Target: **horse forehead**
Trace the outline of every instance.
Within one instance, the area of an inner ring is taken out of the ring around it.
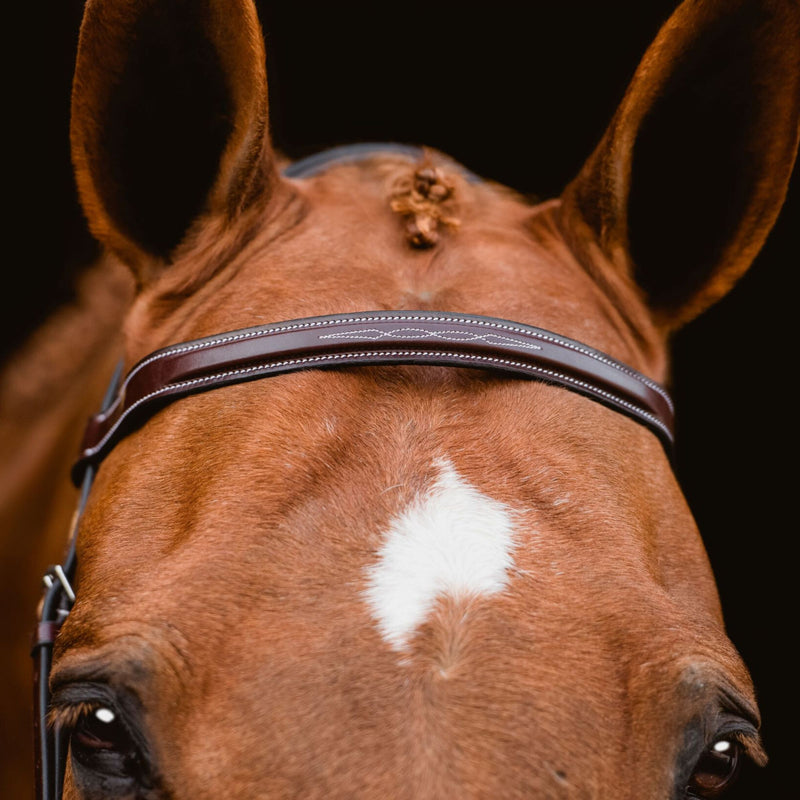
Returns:
[[[187,786],[201,774],[236,775],[244,786],[260,781],[297,785],[321,753],[340,753],[342,770],[326,777],[334,783],[373,772],[377,781],[399,780],[416,763],[428,773],[459,760],[461,770],[492,757],[519,759],[519,774],[540,775],[542,793],[557,785],[557,772],[592,775],[611,766],[568,734],[577,725],[624,749],[625,719],[637,699],[618,663],[622,647],[626,665],[645,662],[659,649],[661,663],[680,648],[653,623],[662,614],[666,630],[680,627],[642,563],[642,545],[608,525],[591,549],[578,539],[589,532],[569,526],[580,475],[565,476],[563,462],[527,476],[517,454],[507,454],[499,470],[496,455],[445,447],[433,454],[424,435],[404,458],[368,444],[375,436],[348,438],[356,452],[349,461],[332,462],[304,447],[292,453],[285,480],[271,469],[253,473],[252,466],[263,442],[227,461],[237,472],[220,471],[213,454],[207,477],[195,469],[208,452],[184,459],[177,453],[152,479],[162,501],[150,510],[146,498],[104,529],[126,529],[127,547],[104,546],[84,561],[83,596],[102,609],[102,626],[114,632],[113,618],[168,620],[190,665],[188,675],[205,687],[202,702],[187,694],[178,717],[158,724],[180,745]],[[97,476],[99,497],[114,486],[118,466],[130,461],[125,441]],[[196,476],[189,503],[164,503],[183,468]],[[505,791],[500,774],[475,770],[488,795]],[[195,410],[178,406],[153,421],[153,433]],[[317,414],[297,409],[290,426],[301,431]],[[391,441],[401,428],[400,415],[385,422],[383,433]],[[114,581],[119,549],[126,552],[125,582]],[[195,531],[184,540],[167,535],[172,525]],[[609,515],[618,523],[623,509],[608,496]],[[543,773],[533,763],[546,758],[561,765]],[[235,387],[232,405],[257,388]],[[320,445],[326,425],[305,432]],[[170,505],[182,508],[177,518],[161,512]],[[270,455],[275,464],[296,442]],[[282,507],[271,505],[294,483]],[[203,449],[189,440],[183,455]],[[537,488],[527,495],[518,489],[531,481]],[[387,758],[403,769],[381,770]],[[556,693],[566,704],[545,702]],[[540,399],[556,390],[541,386]],[[197,403],[218,402],[212,393]],[[303,378],[310,387],[323,376]],[[317,467],[331,479],[319,482]],[[487,722],[484,708],[498,712]]]
[[[583,760],[586,754],[552,745],[577,718],[563,719],[540,700],[553,692],[581,698],[580,724],[611,739],[621,738],[629,702],[626,685],[605,642],[614,632],[595,623],[586,632],[567,638],[552,628],[575,631],[582,601],[546,586],[552,554],[527,535],[514,507],[477,488],[446,459],[436,459],[420,489],[404,498],[370,533],[369,542],[350,542],[348,558],[342,558],[333,542],[296,550],[271,569],[258,558],[248,558],[244,572],[220,551],[199,560],[185,549],[152,573],[146,596],[171,594],[172,607],[153,608],[135,599],[127,615],[170,621],[172,641],[180,630],[180,649],[189,661],[189,674],[206,687],[202,703],[185,698],[179,718],[171,720],[171,735],[182,737],[181,724],[208,734],[182,741],[190,771],[210,763],[258,773],[272,780],[287,773],[286,763],[309,763],[317,752],[330,752],[333,737],[347,744],[346,769],[364,770],[363,759],[432,758],[404,735],[392,736],[391,731],[418,730],[443,750],[435,758],[455,759],[457,749],[519,753],[545,749],[554,758]],[[272,743],[255,765],[230,742],[248,742],[256,731]],[[178,597],[155,586],[158,581],[185,588]],[[372,729],[384,731],[377,746],[368,747]],[[504,728],[512,708],[517,722],[511,735]],[[482,709],[487,705],[501,712],[488,723]],[[302,700],[309,692],[321,695],[311,709]],[[587,686],[596,687],[603,674],[604,691],[587,693]],[[231,666],[247,680],[230,681]],[[290,592],[300,584],[304,593]]]
[[[485,796],[503,795],[508,777],[483,767],[490,759],[509,760],[545,794],[558,784],[557,771],[573,779],[617,769],[608,753],[625,751],[626,719],[642,696],[633,692],[608,643],[619,636],[607,618],[604,632],[597,620],[580,634],[575,616],[561,611],[554,597],[531,604],[514,594],[517,566],[513,543],[508,542],[506,510],[486,496],[468,498],[466,511],[483,514],[486,527],[465,533],[471,543],[481,533],[501,540],[466,554],[446,541],[406,542],[412,551],[396,562],[397,529],[412,524],[414,515],[428,515],[428,521],[418,520],[416,534],[436,537],[442,511],[429,506],[470,490],[445,473],[424,495],[392,519],[378,550],[353,574],[341,577],[345,587],[334,604],[323,601],[325,591],[309,572],[295,578],[308,588],[305,598],[274,598],[272,610],[254,602],[251,613],[241,607],[222,638],[205,654],[195,654],[199,667],[195,677],[207,687],[202,702],[186,701],[181,726],[170,725],[170,737],[180,738],[186,755],[181,767],[193,775],[206,769],[247,785],[249,781],[305,786],[311,765],[319,763],[330,786],[345,795],[348,781],[366,779],[388,783],[377,796],[399,796],[410,769],[439,774],[442,788],[478,780]],[[381,606],[380,597],[394,577],[390,595],[412,606],[412,616],[398,619]],[[601,749],[571,734],[575,729],[590,731],[605,742]],[[566,714],[550,701],[554,695],[565,699]],[[406,568],[424,573],[413,582]],[[248,596],[258,592],[258,580],[247,589]],[[242,679],[230,681],[232,664]],[[625,664],[637,661],[629,650]],[[539,763],[558,765],[541,771]],[[313,708],[303,700],[315,696]]]
[[[115,613],[172,618],[193,637],[208,638],[213,629],[203,627],[207,613],[216,621],[227,612],[248,625],[264,623],[260,641],[306,633],[312,641],[320,632],[308,619],[338,629],[349,618],[370,635],[377,650],[397,653],[400,661],[412,650],[418,634],[431,624],[456,632],[470,629],[474,611],[484,606],[502,610],[506,623],[524,627],[542,604],[562,609],[552,618],[581,620],[581,598],[589,592],[611,627],[616,609],[634,594],[658,611],[663,593],[654,563],[664,556],[648,539],[654,515],[665,526],[676,523],[662,507],[653,508],[622,490],[613,495],[610,481],[600,499],[577,469],[570,475],[568,461],[547,464],[547,444],[537,457],[518,449],[495,450],[497,432],[473,430],[473,439],[438,434],[459,412],[432,414],[427,422],[388,405],[371,413],[384,419],[382,437],[337,421],[335,404],[323,414],[297,406],[291,422],[306,438],[291,434],[289,421],[259,437],[234,420],[235,434],[213,441],[214,432],[194,429],[176,451],[123,476],[114,467],[142,447],[135,439],[122,443],[98,477],[97,501],[88,513],[83,538],[88,546],[83,563],[85,596],[113,594]],[[173,417],[153,420],[154,436],[177,417],[194,418],[197,409],[175,407]],[[239,625],[218,631],[220,637],[249,642]],[[276,610],[303,624],[269,627]],[[120,587],[112,578],[121,569],[133,577]],[[600,573],[609,577],[602,589],[592,585]],[[548,638],[548,625],[538,627],[537,636]],[[622,488],[627,482],[624,470],[615,478]],[[336,392],[327,391],[323,401],[330,403]],[[115,503],[120,493],[134,501]],[[197,605],[197,615],[182,612]],[[345,405],[351,399],[340,387]]]

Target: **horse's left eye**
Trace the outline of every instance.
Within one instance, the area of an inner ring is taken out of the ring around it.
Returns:
[[[741,745],[733,739],[719,739],[706,749],[694,768],[687,787],[687,797],[702,800],[712,800],[721,796],[735,781],[739,770]]]
[[[70,744],[73,757],[84,767],[92,772],[115,777],[129,777],[136,768],[138,761],[136,748],[126,728],[115,711],[107,707],[98,707],[84,714],[80,717],[71,733]]]

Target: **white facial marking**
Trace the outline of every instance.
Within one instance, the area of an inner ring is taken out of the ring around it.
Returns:
[[[110,723],[115,719],[115,715],[113,711],[107,708],[98,708],[95,712],[95,717],[100,721],[104,723]]]
[[[439,476],[426,493],[418,498],[390,523],[376,564],[369,569],[366,598],[383,636],[395,650],[403,650],[409,637],[426,618],[438,597],[442,595],[459,598],[493,594],[502,590],[507,581],[507,571],[513,564],[514,535],[512,513],[505,505],[481,493],[458,475],[450,461],[437,462],[440,469]]]

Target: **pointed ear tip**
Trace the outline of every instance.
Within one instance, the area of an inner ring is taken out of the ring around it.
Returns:
[[[201,4],[110,0],[104,3],[89,2],[84,12],[71,98],[70,144],[74,173],[83,210],[94,236],[128,263],[173,252],[200,216],[210,212],[232,217],[272,187],[265,48],[256,6],[251,0],[208,0]]]
[[[591,237],[594,244],[579,243],[581,247],[598,247],[612,263],[632,265],[633,254],[619,261],[618,247],[633,248],[658,323],[669,330],[681,327],[725,295],[752,264],[780,213],[797,152],[800,129],[800,47],[790,53],[782,44],[800,31],[800,3],[775,0],[733,0],[733,8],[748,12],[731,16],[729,0],[687,1],[667,21],[644,56],[619,107],[600,142],[561,195],[564,218],[576,237]],[[690,243],[699,237],[707,255],[717,258],[707,269],[707,283],[697,282]],[[650,247],[667,228],[673,233],[689,226],[663,258]],[[681,271],[673,272],[673,265],[686,260],[686,292],[680,304],[668,300]],[[730,213],[705,213],[724,185]],[[723,53],[741,51],[748,57],[727,65],[714,55],[718,43]],[[766,22],[763,30],[752,24],[751,10]],[[712,93],[699,107],[693,93],[705,91]],[[642,245],[655,260],[650,269]],[[675,131],[688,135],[682,151],[679,145],[683,140]],[[677,127],[683,113],[691,122]]]

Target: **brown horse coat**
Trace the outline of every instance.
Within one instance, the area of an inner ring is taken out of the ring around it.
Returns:
[[[233,797],[680,797],[705,749],[726,736],[762,762],[751,679],[724,631],[713,579],[694,523],[658,441],[629,420],[556,388],[452,371],[403,368],[300,374],[193,397],[170,407],[120,444],[102,467],[80,534],[79,601],[58,642],[53,681],[59,718],[76,728],[66,796]],[[59,482],[117,353],[130,365],[155,347],[265,321],[366,309],[436,308],[514,318],[586,342],[662,382],[668,379],[668,336],[724,294],[752,261],[778,214],[797,148],[800,14],[793,2],[686,2],[648,51],[605,137],[561,198],[534,205],[491,183],[474,183],[447,158],[431,150],[418,162],[387,154],[333,167],[307,179],[283,180],[269,140],[263,39],[250,2],[138,3],[89,2],[74,82],[72,144],[77,181],[88,221],[109,255],[86,280],[87,307],[55,318],[3,374],[11,465],[2,505],[17,530],[44,531],[53,548],[69,514],[69,491]],[[112,707],[129,739],[102,763],[82,726],[97,707]],[[456,581],[428,544],[452,527],[491,569],[486,578],[468,553]],[[73,329],[86,344],[54,373],[48,349],[53,330]],[[700,201],[676,206],[672,220],[648,217],[656,196],[681,196],[687,185]],[[399,621],[387,607],[387,581],[402,584],[399,606],[423,610]],[[681,246],[702,207],[707,234],[693,253]],[[412,541],[410,582],[393,554]],[[424,564],[433,564],[435,591],[420,586]],[[135,745],[137,768],[116,762]],[[30,407],[38,412],[24,430],[17,423]],[[690,130],[678,142],[660,131]],[[711,103],[701,130],[691,126]],[[720,187],[720,173],[738,167]]]

